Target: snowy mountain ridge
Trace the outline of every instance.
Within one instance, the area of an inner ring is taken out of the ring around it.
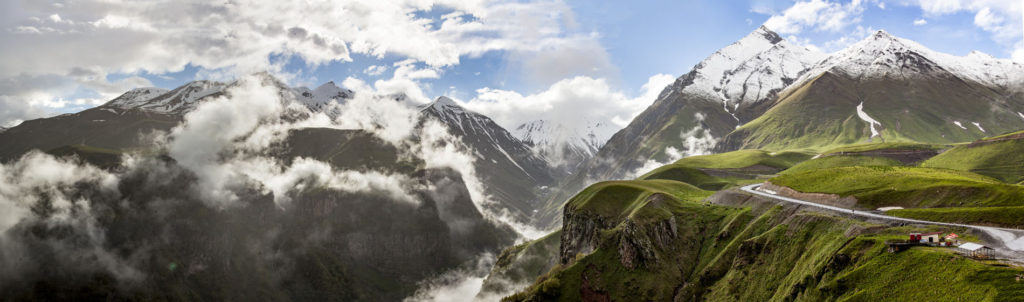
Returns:
[[[810,68],[793,86],[797,86],[802,83],[830,70],[844,73],[857,78],[879,78],[888,76],[895,71],[902,76],[911,76],[946,71],[964,79],[968,79],[985,85],[1002,88],[1019,89],[1020,84],[1024,83],[1024,65],[1010,60],[995,58],[979,51],[973,51],[965,56],[957,56],[932,50],[914,41],[896,37],[883,30],[879,30],[870,36],[842,50],[833,53]]]
[[[597,152],[618,129],[609,123],[588,121],[584,127],[575,127],[548,120],[537,120],[524,123],[511,130],[514,136],[531,146],[534,153],[546,159],[555,166],[560,166],[570,172],[581,162],[595,155]]]
[[[296,100],[315,111],[320,111],[326,108],[329,103],[333,102],[344,103],[345,100],[353,98],[355,93],[351,90],[339,87],[332,81],[325,83],[313,90],[306,87],[299,87],[291,89],[295,94]]]
[[[193,81],[172,90],[150,87],[132,89],[104,105],[109,108],[130,109],[136,109],[145,111],[165,114],[178,113],[185,113],[195,108],[201,99],[222,93],[229,85],[224,83],[211,81]],[[336,86],[334,82],[330,81],[312,90],[306,87],[288,88],[295,100],[314,111],[321,111],[326,109],[328,103],[333,102],[343,103],[354,96],[354,91]]]
[[[775,93],[784,88],[811,66],[825,56],[821,53],[789,43],[778,35],[765,27],[761,27],[736,42],[717,51],[697,64],[691,72],[690,81],[676,87],[684,92],[721,100],[727,112],[734,113],[742,106],[750,105],[773,97]]]

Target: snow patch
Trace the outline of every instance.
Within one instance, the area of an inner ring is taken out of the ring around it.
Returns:
[[[980,131],[985,132],[986,132],[984,128],[983,129],[979,122],[972,122],[973,125],[977,127]]]
[[[959,121],[954,121],[953,123],[957,126],[964,130],[967,130],[967,128],[962,125]]]
[[[881,207],[876,210],[880,211],[885,212],[887,211],[894,210],[905,209],[902,207],[895,206],[892,206],[888,207]]]
[[[1017,112],[1019,116],[1023,119],[1024,119],[1024,113],[1018,112]]]
[[[871,139],[880,135],[879,131],[875,127],[876,123],[881,128],[881,123],[875,120],[868,115],[866,113],[863,109],[863,101],[857,107],[857,114],[859,118],[866,122],[870,124],[870,129],[872,134]]]

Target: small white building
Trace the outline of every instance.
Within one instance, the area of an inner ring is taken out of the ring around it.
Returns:
[[[940,235],[942,235],[942,232],[933,232],[929,233],[925,233],[920,235],[920,242],[925,243],[936,243],[940,242]]]
[[[969,257],[978,258],[991,258],[993,255],[994,249],[985,246],[980,244],[974,243],[964,243],[957,247],[957,251],[962,254]]]

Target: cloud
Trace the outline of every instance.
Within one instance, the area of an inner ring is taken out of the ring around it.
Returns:
[[[244,74],[267,70],[290,81],[302,74],[285,71],[284,66],[293,57],[312,68],[333,62],[348,62],[357,54],[377,58],[395,56],[436,69],[459,64],[463,57],[477,57],[491,51],[503,51],[525,58],[523,62],[541,61],[550,54],[571,52],[587,41],[597,41],[590,33],[579,33],[570,7],[560,0],[516,1],[395,0],[391,1],[362,0],[346,1],[313,0],[300,3],[247,0],[218,2],[192,0],[169,2],[143,2],[120,0],[85,0],[53,5],[20,1],[1,2],[0,44],[13,46],[0,48],[0,80],[25,74],[30,77],[43,75],[64,77],[89,91],[88,100],[75,100],[76,89],[47,95],[51,99],[71,99],[75,102],[92,105],[112,97],[107,84],[93,85],[67,76],[75,69],[88,69],[101,76],[90,79],[103,79],[108,74],[161,74],[180,71],[187,66],[199,67],[198,76],[218,80],[228,80]],[[119,86],[149,86],[136,77]],[[0,90],[12,100],[27,100],[24,95]],[[0,120],[0,124],[30,116]],[[384,69],[376,68],[368,73],[381,73]]]
[[[979,28],[992,34],[993,41],[1004,46],[1007,52],[1016,60],[1020,59],[1021,48],[1019,43],[1024,37],[1024,4],[1020,1],[992,0],[919,0],[918,4],[926,16],[938,16],[964,12],[974,13],[973,23]]]
[[[388,70],[388,67],[383,65],[371,65],[364,70],[364,73],[371,76],[377,76],[381,75]]]
[[[702,126],[705,116],[697,112],[694,116],[697,125],[690,129],[680,133],[680,137],[683,141],[683,145],[681,150],[672,146],[667,147],[664,152],[667,157],[666,161],[662,162],[652,159],[646,160],[644,164],[632,172],[633,178],[638,178],[643,175],[660,167],[674,162],[686,157],[692,156],[712,154],[714,146],[720,141],[712,135],[710,131]]]
[[[227,208],[237,205],[237,190],[252,187],[273,195],[276,203],[283,208],[290,200],[290,193],[307,189],[323,187],[349,192],[382,192],[395,200],[418,204],[418,200],[407,192],[413,185],[408,177],[372,171],[335,171],[329,164],[307,158],[295,158],[286,166],[278,160],[263,154],[271,145],[282,141],[292,129],[314,126],[339,128],[347,126],[331,122],[323,113],[311,113],[286,95],[283,85],[268,76],[245,76],[225,91],[225,95],[205,102],[186,115],[183,123],[172,130],[168,137],[167,151],[180,165],[194,172],[198,179],[196,189],[202,200],[216,208]],[[406,132],[404,136],[390,137],[389,131],[374,131],[385,139],[396,142],[409,136],[413,130],[412,121],[402,123],[398,130]],[[356,129],[395,128],[394,124],[377,121],[347,125]],[[371,96],[364,96],[348,101],[353,104],[364,104]],[[297,114],[307,115],[306,119],[291,121],[284,119]],[[353,111],[346,108],[342,112]]]
[[[990,8],[987,7],[977,12],[974,19],[974,24],[979,27],[987,31],[993,32],[1002,30],[1001,28],[1003,25],[1004,21],[1003,17],[998,15],[994,14]]]
[[[523,123],[540,119],[560,122],[566,125],[586,125],[598,122],[616,125],[610,130],[615,131],[624,127],[637,115],[649,106],[663,89],[675,79],[672,75],[659,74],[650,77],[642,87],[639,95],[631,98],[623,92],[613,89],[606,80],[582,76],[562,80],[555,83],[545,90],[535,94],[523,95],[518,92],[491,88],[478,89],[476,97],[465,103],[466,108],[485,114],[507,129],[512,129]]]
[[[765,26],[781,34],[796,34],[808,29],[816,31],[838,32],[853,24],[861,22],[861,15],[864,10],[863,1],[855,0],[845,5],[840,3],[823,0],[812,0],[808,1],[799,1],[779,14],[773,15],[765,22]]]
[[[835,51],[838,46],[852,45],[851,38],[861,36],[863,14],[869,3],[876,3],[879,9],[885,9],[885,3],[877,0],[854,0],[844,4],[840,1],[824,0],[798,0],[791,6],[780,12],[773,10],[753,10],[758,13],[771,15],[764,25],[782,34],[788,35],[789,39],[801,40],[803,45],[828,51]],[[980,29],[991,33],[993,41],[1006,47],[1006,52],[1011,54],[1022,53],[1016,45],[1024,35],[1024,26],[1018,26],[1024,23],[1024,4],[1020,1],[990,0],[918,0],[897,2],[901,5],[919,7],[922,11],[925,17],[935,17],[962,12],[970,12],[974,14],[974,24]],[[840,33],[844,36],[814,46],[808,40],[799,36],[809,31],[817,32]],[[926,18],[918,18],[911,23],[917,26],[928,24]],[[845,32],[852,25],[858,26],[850,32]]]
[[[959,11],[964,8],[960,0],[919,0],[919,6],[925,13],[930,14],[939,15],[953,13]]]
[[[522,51],[512,52],[507,58],[506,64],[513,69],[518,69],[528,86],[535,87],[545,87],[563,79],[579,76],[605,78],[617,74],[618,70],[611,61],[611,57],[601,45],[597,35],[554,41],[549,41],[547,45],[541,45],[537,51]]]
[[[84,262],[95,269],[106,271],[122,281],[134,281],[143,277],[141,273],[116,254],[103,249],[106,239],[97,226],[97,221],[92,215],[92,204],[90,198],[97,195],[105,195],[117,199],[117,176],[90,165],[83,165],[71,160],[61,159],[36,151],[31,151],[12,163],[0,164],[0,268],[0,284],[25,277],[22,272],[37,264],[25,261],[28,253],[37,252],[27,250],[27,243],[13,234],[13,229],[22,224],[38,224],[44,226],[37,231],[43,232],[62,227],[67,228],[62,236],[70,239],[47,241],[42,237],[48,251],[61,257],[61,262],[45,264],[71,269],[64,266],[74,262]],[[84,187],[93,187],[95,192],[79,191]]]

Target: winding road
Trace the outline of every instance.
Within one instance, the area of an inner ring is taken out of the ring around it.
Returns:
[[[921,220],[890,216],[873,212],[862,211],[821,204],[813,202],[781,196],[776,193],[769,190],[763,190],[760,183],[741,187],[742,191],[761,196],[792,203],[814,207],[845,214],[872,218],[877,219],[918,224],[935,225],[957,227],[979,230],[1002,242],[1003,247],[994,247],[997,251],[1002,250],[1002,255],[1017,261],[1024,262],[1024,230],[1018,229],[993,227],[954,223],[940,222]]]

